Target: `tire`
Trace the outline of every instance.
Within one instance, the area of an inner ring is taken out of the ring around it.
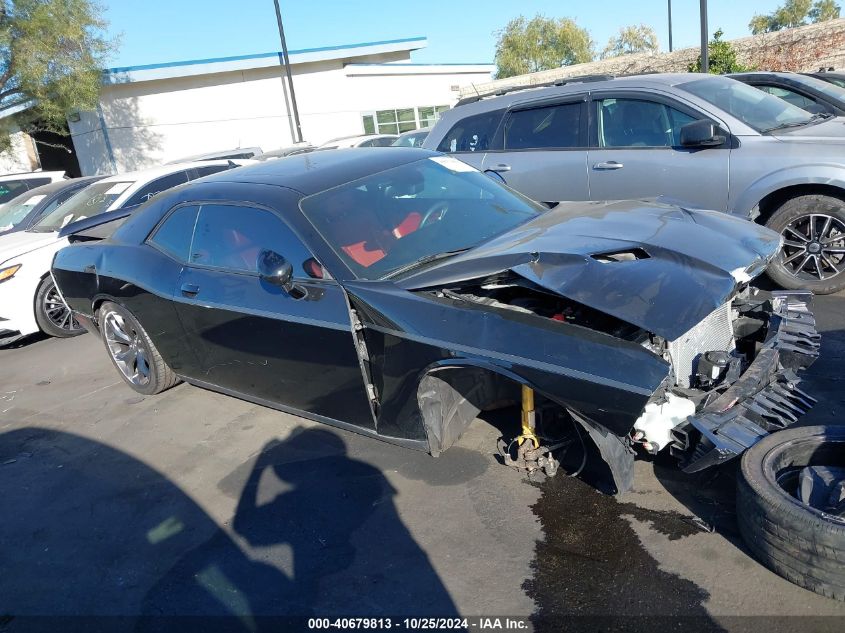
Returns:
[[[126,383],[136,392],[146,395],[158,394],[178,384],[181,380],[164,361],[151,339],[136,318],[124,307],[111,302],[106,302],[101,307],[99,313],[99,321],[102,339],[113,364]]]
[[[830,515],[804,504],[779,485],[775,477],[779,471],[784,478],[792,466],[800,467],[810,465],[845,466],[845,426],[815,426],[790,429],[773,433],[750,448],[742,457],[737,486],[737,515],[740,531],[747,546],[756,558],[775,573],[800,586],[836,600],[845,601],[845,519]]]
[[[41,331],[52,337],[65,338],[73,337],[85,333],[85,329],[77,322],[59,294],[51,276],[47,275],[40,283],[36,293],[35,302],[35,313],[36,321]]]
[[[845,289],[845,252],[833,253],[828,249],[845,250],[845,201],[835,197],[823,195],[805,195],[792,198],[783,203],[766,221],[766,226],[784,236],[785,244],[781,251],[769,267],[767,273],[771,280],[783,288],[812,290],[815,294],[829,294]],[[808,218],[814,218],[816,236],[827,226],[827,236],[817,240],[811,240]],[[841,235],[843,239],[837,239],[834,244],[823,245],[822,242]],[[795,269],[804,264],[800,271]],[[807,240],[802,241],[800,234]]]

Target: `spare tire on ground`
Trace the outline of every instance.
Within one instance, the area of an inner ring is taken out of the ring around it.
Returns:
[[[742,457],[737,486],[737,516],[741,534],[754,556],[774,572],[796,584],[830,598],[845,600],[845,515],[840,497],[843,484],[835,478],[845,470],[845,426],[812,426],[775,432],[748,449]]]

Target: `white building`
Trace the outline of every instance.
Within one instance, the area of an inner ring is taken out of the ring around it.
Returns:
[[[263,54],[117,68],[106,71],[98,111],[76,113],[69,118],[70,132],[81,171],[84,175],[136,170],[194,154],[240,147],[260,147],[266,151],[291,144],[296,138],[281,53]],[[410,63],[411,52],[427,46],[426,38],[406,39],[289,51],[289,59],[304,140],[317,145],[334,137],[372,132],[394,133],[432,125],[439,111],[455,104],[462,87],[491,80],[492,64],[455,64],[435,65]]]

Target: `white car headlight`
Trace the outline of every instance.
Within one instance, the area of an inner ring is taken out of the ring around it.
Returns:
[[[1,283],[13,277],[23,265],[17,264],[12,266],[0,269],[0,283]]]

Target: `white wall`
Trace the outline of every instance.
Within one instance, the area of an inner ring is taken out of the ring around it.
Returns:
[[[0,175],[4,174],[34,171],[40,168],[36,152],[34,150],[31,137],[23,131],[14,131],[10,134],[11,142],[11,146],[10,150],[0,153]]]
[[[194,154],[238,147],[258,146],[267,151],[291,144],[293,137],[283,87],[281,67],[272,67],[103,86],[101,108],[116,171],[121,172],[147,167]],[[460,94],[452,86],[489,80],[489,73],[459,74],[446,67],[432,71],[431,67],[406,67],[383,74],[379,67],[343,66],[343,59],[293,65],[294,83],[305,140],[317,145],[333,137],[363,133],[361,113],[382,109],[453,104]],[[114,173],[97,112],[82,113],[78,122],[69,122],[82,173]]]

